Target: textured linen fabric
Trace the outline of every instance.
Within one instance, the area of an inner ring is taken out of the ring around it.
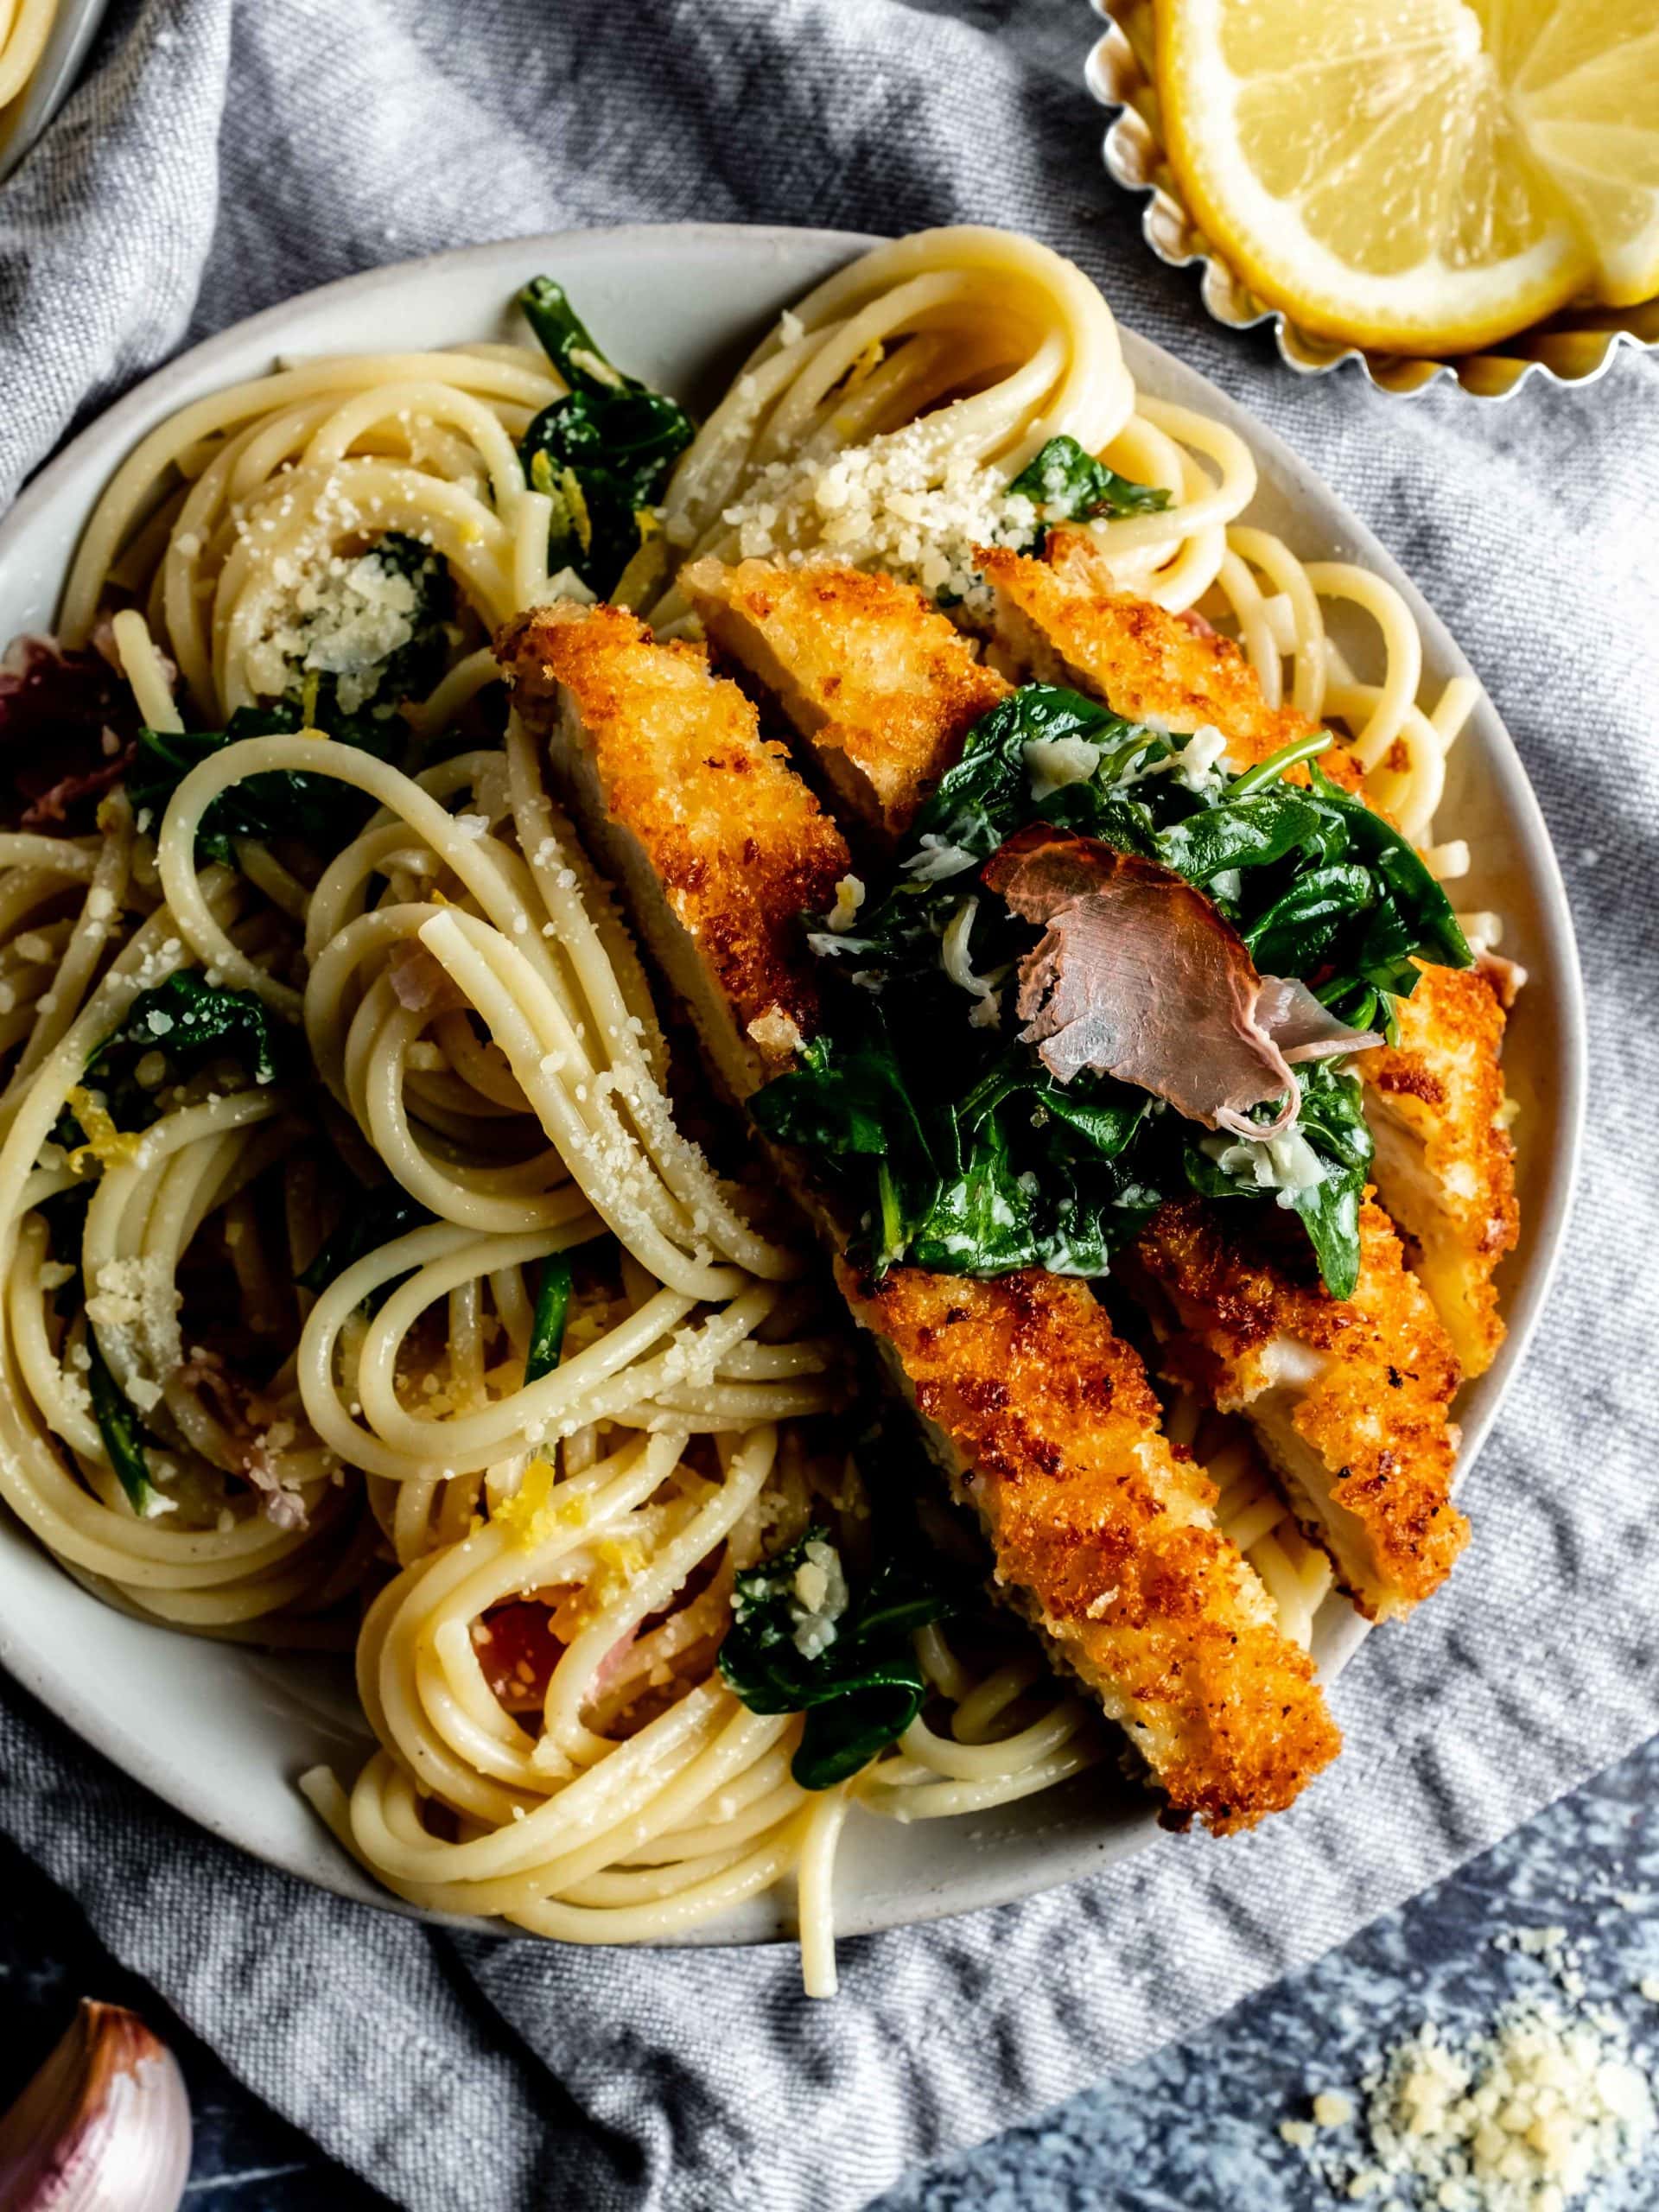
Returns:
[[[1659,363],[1629,359],[1592,391],[1533,391],[1499,410],[1441,391],[1408,408],[1343,375],[1303,383],[1276,365],[1266,340],[1222,334],[1202,315],[1193,283],[1153,263],[1097,162],[1102,120],[1078,78],[1096,22],[1083,0],[118,0],[81,88],[0,199],[0,501],[71,427],[178,345],[325,278],[470,240],[632,219],[775,219],[887,231],[969,218],[1027,228],[1080,259],[1128,323],[1170,346],[1285,434],[1413,571],[1478,666],[1526,756],[1573,893],[1590,992],[1593,1062],[1589,1156],[1569,1251],[1542,1329],[1465,1496],[1478,1535],[1448,1597],[1369,1643],[1334,1694],[1348,1750],[1297,1810],[1242,1840],[1171,1838],[1114,1872],[1014,1908],[843,1945],[839,2003],[806,2004],[792,1951],[592,1953],[435,1932],[311,1893],[192,1830],[124,1781],[15,1690],[4,1690],[0,1821],[84,1903],[99,1930],[273,2104],[408,2208],[725,2208],[828,2212],[864,2202],[900,2169],[993,2132],[1206,2018],[1418,1889],[1653,1731],[1659,1715],[1659,1577],[1652,1347],[1659,794],[1649,662],[1659,609],[1652,551],[1659,500]]]

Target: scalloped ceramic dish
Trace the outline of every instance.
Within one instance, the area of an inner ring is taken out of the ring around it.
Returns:
[[[143,433],[188,400],[270,367],[275,356],[437,345],[506,335],[507,302],[527,276],[544,269],[564,281],[617,359],[696,406],[706,406],[770,318],[872,240],[826,232],[686,226],[570,233],[481,246],[335,283],[200,345],[137,388],[44,470],[0,526],[0,639],[50,624],[79,531],[111,471]],[[389,1903],[315,1819],[293,1785],[298,1772],[321,1760],[353,1770],[367,1745],[344,1662],[276,1656],[176,1636],[103,1607],[5,1518],[0,1520],[0,1661],[64,1721],[130,1775],[214,1834],[303,1878],[366,1903]],[[1567,906],[1541,818],[1512,743],[1484,698],[1453,752],[1443,816],[1449,835],[1480,818],[1479,863],[1467,887],[1469,904],[1504,912],[1510,949],[1534,977],[1514,1025],[1509,1078],[1518,1099],[1523,1236],[1503,1282],[1510,1335],[1497,1363],[1462,1402],[1465,1470],[1488,1432],[1537,1318],[1562,1239],[1583,1112],[1582,996]],[[1149,1844],[1159,1833],[1148,1801],[1105,1768],[995,1815],[904,1826],[855,1813],[846,1830],[837,1874],[837,1923],[843,1933],[866,1932],[1001,1903],[1083,1876]],[[1375,538],[1287,449],[1204,379],[1160,349],[1125,333],[1127,360],[1144,388],[1217,416],[1250,442],[1262,471],[1255,514],[1307,558],[1338,555],[1373,566],[1402,591],[1423,631],[1426,673],[1437,683],[1469,670],[1445,628]],[[1358,1649],[1364,1625],[1339,1599],[1320,1614],[1314,1649],[1329,1679]],[[786,1910],[765,1897],[699,1934],[704,1943],[762,1940],[786,1932]],[[1436,1602],[1441,1617],[1458,1604],[1456,1584]]]
[[[1659,298],[1624,309],[1567,309],[1488,351],[1443,359],[1379,353],[1316,337],[1257,295],[1200,231],[1185,207],[1162,143],[1150,61],[1152,0],[1090,0],[1109,27],[1090,52],[1084,72],[1089,90],[1103,106],[1116,111],[1103,140],[1106,173],[1119,188],[1144,198],[1141,233],[1157,257],[1173,268],[1200,267],[1202,302],[1216,322],[1242,331],[1270,321],[1280,358],[1300,375],[1320,375],[1351,360],[1379,391],[1398,397],[1413,397],[1448,378],[1478,399],[1505,399],[1537,379],[1574,386],[1593,383],[1609,372],[1622,351],[1659,352]]]

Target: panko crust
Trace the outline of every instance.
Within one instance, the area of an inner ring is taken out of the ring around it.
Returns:
[[[1505,1334],[1492,1277],[1520,1235],[1513,1147],[1504,1125],[1506,1101],[1500,1059],[1506,1018],[1497,991],[1482,971],[1423,964],[1412,995],[1397,1003],[1399,1043],[1360,1056],[1357,1065],[1367,1086],[1369,1114],[1382,1137],[1376,1171],[1379,1196],[1403,1235],[1408,1260],[1425,1281],[1467,1377],[1489,1368]],[[1388,1143],[1382,1124],[1393,1124],[1405,1144]]]
[[[712,674],[702,651],[686,643],[657,644],[647,626],[620,608],[557,604],[529,612],[507,626],[495,645],[521,714],[544,733],[565,708],[575,710],[607,817],[637,840],[678,924],[693,942],[741,1029],[772,1069],[791,1065],[795,1038],[813,1033],[819,1015],[818,993],[801,933],[801,914],[833,906],[836,882],[851,867],[846,841],[791,767],[783,746],[761,738],[755,709],[737,686]]]
[[[1243,1411],[1284,1380],[1286,1343],[1312,1357],[1291,1417],[1295,1432],[1325,1466],[1330,1499],[1363,1530],[1369,1558],[1369,1587],[1346,1579],[1350,1592],[1372,1617],[1402,1612],[1440,1586],[1468,1540],[1468,1522],[1450,1502],[1459,1436],[1447,1412],[1462,1376],[1450,1343],[1423,1287],[1405,1266],[1400,1242],[1389,1218],[1369,1198],[1360,1208],[1360,1278],[1353,1298],[1339,1301],[1289,1265],[1305,1257],[1265,1232],[1235,1225],[1224,1210],[1193,1198],[1166,1203],[1134,1246],[1135,1260],[1170,1300],[1182,1326],[1164,1348],[1170,1377],[1198,1389],[1225,1412]],[[1309,1523],[1309,1537],[1322,1542],[1323,1529]]]
[[[1255,672],[1236,643],[1116,588],[1103,555],[1086,532],[1060,528],[1049,531],[1044,560],[996,548],[975,548],[975,560],[995,590],[996,620],[992,654],[996,664],[1020,679],[1061,683],[1096,697],[1130,721],[1158,720],[1181,732],[1211,724],[1227,736],[1227,760],[1241,772],[1313,732],[1320,726],[1292,706],[1270,707]],[[1358,789],[1360,772],[1341,746],[1334,743],[1319,760],[1323,772],[1348,789]],[[1306,783],[1306,769],[1300,764],[1287,773],[1287,782]]]
[[[960,754],[968,731],[1009,689],[1007,680],[978,660],[972,644],[922,591],[885,575],[833,565],[780,569],[753,558],[732,568],[706,557],[688,566],[678,577],[714,645],[759,681],[809,745],[831,788],[887,840],[900,837],[939,778]]]
[[[1032,1269],[983,1281],[898,1267],[874,1282],[841,1260],[836,1278],[855,1318],[876,1336],[926,1423],[961,1501],[976,1510],[991,1542],[1001,1592],[1039,1630],[1052,1653],[1128,1731],[1178,1815],[1198,1815],[1217,1833],[1243,1828],[1289,1803],[1338,1751],[1340,1740],[1305,1653],[1280,1632],[1266,1590],[1214,1520],[1215,1487],[1191,1457],[1171,1450],[1141,1362],[1083,1283]]]

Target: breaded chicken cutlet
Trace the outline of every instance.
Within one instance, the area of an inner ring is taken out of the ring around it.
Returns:
[[[1306,1531],[1328,1551],[1342,1583],[1373,1617],[1402,1613],[1439,1584],[1466,1538],[1466,1525],[1448,1503],[1457,1435],[1446,1417],[1458,1373],[1432,1306],[1402,1263],[1399,1244],[1381,1213],[1370,1208],[1362,1244],[1363,1279],[1352,1313],[1317,1287],[1301,1291],[1269,1255],[1251,1247],[1243,1208],[1195,1205],[1194,1217],[1210,1223],[1211,1275],[1224,1290],[1225,1258],[1259,1306],[1278,1300],[1319,1335],[1319,1357],[1287,1356],[1270,1389],[1254,1369],[1234,1375],[1218,1357],[1181,1360],[1176,1334],[1184,1327],[1203,1342],[1207,1316],[1198,1298],[1161,1312],[1171,1374],[1250,1419]],[[1010,553],[978,553],[997,592],[998,632],[1011,672],[1024,678],[1077,683],[1129,719],[1147,715],[1188,729],[1210,722],[1221,730],[1236,767],[1263,759],[1318,728],[1293,709],[1269,708],[1238,648],[1106,585],[1093,543],[1080,532],[1053,531],[1062,569]],[[1420,1365],[1370,1403],[1376,1345],[1396,1319],[1423,1350]],[[1349,1484],[1350,1445],[1382,1466],[1383,1478],[1357,1489]],[[1363,1408],[1374,1445],[1344,1435],[1342,1413]],[[935,754],[917,754],[917,797],[939,772]],[[1352,761],[1332,747],[1333,776],[1351,785],[1358,781]],[[1153,1249],[1140,1275],[1143,1283],[1157,1280],[1160,1255]],[[1392,1453],[1402,1475],[1390,1486],[1385,1465]],[[1314,1323],[1321,1300],[1338,1319]],[[771,651],[788,655],[788,640],[772,637]],[[1045,645],[1052,622],[1063,644]],[[917,726],[926,726],[926,710],[912,709]]]
[[[1226,1210],[1194,1198],[1164,1205],[1134,1244],[1130,1268],[1162,1295],[1148,1301],[1165,1339],[1163,1369],[1170,1379],[1196,1390],[1222,1411],[1246,1415],[1300,1524],[1330,1555],[1339,1584],[1371,1619],[1399,1616],[1440,1585],[1468,1539],[1468,1522],[1449,1501],[1459,1433],[1446,1414],[1461,1377],[1447,1339],[1422,1286],[1404,1266],[1398,1237],[1382,1211],[1368,1200],[1360,1209],[1361,1267],[1353,1297],[1338,1301],[1320,1286],[1295,1237],[1274,1236],[1284,1218],[1274,1209],[1242,1228]]]
[[[1141,1364],[1084,1286],[1038,1274],[1011,1285],[896,1269],[874,1291],[843,1270],[848,1297],[919,1408],[955,1491],[979,1514],[1002,1593],[1037,1625],[1054,1657],[1128,1727],[1175,1815],[1230,1830],[1287,1804],[1334,1755],[1339,1741],[1306,1656],[1277,1629],[1268,1593],[1214,1521],[1214,1487],[1194,1463],[1171,1452]],[[521,715],[541,736],[595,852],[614,869],[659,964],[690,1006],[714,1065],[741,1096],[766,1069],[746,978],[766,977],[765,996],[806,1036],[816,1008],[799,925],[798,857],[742,828],[758,780],[772,820],[789,819],[809,842],[813,871],[833,880],[845,856],[804,785],[791,803],[771,787],[791,772],[760,740],[747,701],[686,649],[652,645],[640,625],[611,609],[544,608],[515,624],[498,645]],[[675,790],[665,830],[663,781],[622,770],[667,729]],[[658,847],[696,893],[690,901],[655,880]],[[682,724],[695,681],[696,708],[722,741],[702,746]],[[716,926],[703,902],[726,913]]]
[[[1405,1238],[1408,1259],[1434,1304],[1465,1376],[1475,1376],[1489,1368],[1504,1334],[1493,1278],[1497,1265],[1517,1242],[1519,1226],[1500,1052],[1506,1016],[1497,990],[1484,972],[1425,965],[1412,995],[1397,1006],[1398,1043],[1361,1056],[1358,1065],[1367,1087],[1367,1112],[1376,1149],[1373,1169],[1378,1195]]]
[[[981,662],[961,632],[921,594],[883,575],[840,568],[778,569],[754,559],[730,568],[707,557],[686,566],[678,578],[711,643],[765,690],[810,748],[830,788],[851,809],[855,818],[886,841],[901,836],[940,774],[958,757],[969,729],[1009,690],[1007,681]]]
[[[1060,683],[1098,700],[1122,716],[1185,734],[1209,724],[1224,733],[1230,765],[1240,772],[1316,731],[1319,725],[1291,706],[1270,707],[1248,661],[1235,642],[1117,588],[1096,542],[1081,530],[1051,530],[1041,561],[1003,549],[976,547],[975,558],[996,594],[989,655],[998,669],[1016,681]],[[1319,763],[1333,781],[1357,789],[1359,772],[1343,749],[1333,745]],[[1290,770],[1289,781],[1306,781],[1305,766]]]
[[[889,1370],[914,1408],[957,1503],[976,1509],[991,1540],[1001,1592],[1040,1634],[1051,1654],[1126,1731],[1173,1803],[1223,1832],[1287,1805],[1338,1750],[1337,1732],[1312,1688],[1312,1662],[1279,1631],[1272,1603],[1254,1572],[1214,1523],[1215,1486],[1189,1457],[1177,1458],[1160,1432],[1160,1409],[1139,1360],[1084,1282],[1031,1269],[984,1280],[895,1266],[874,1282],[842,1261],[836,1273],[854,1315],[875,1338]]]
[[[736,686],[715,677],[697,646],[655,644],[647,626],[620,608],[556,604],[518,617],[496,644],[520,713],[546,741],[554,770],[573,796],[596,860],[626,890],[667,978],[690,1012],[726,1088],[740,1102],[791,1063],[796,1046],[815,1028],[819,1003],[810,963],[801,957],[799,915],[833,905],[836,882],[851,867],[846,842],[793,770],[781,745],[762,739],[754,707]]]

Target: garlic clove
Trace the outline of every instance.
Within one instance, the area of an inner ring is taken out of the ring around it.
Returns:
[[[0,2212],[177,2212],[188,2175],[192,2140],[188,2097],[175,2056],[134,2012],[121,2007],[84,1999],[75,2020],[0,2125]]]

